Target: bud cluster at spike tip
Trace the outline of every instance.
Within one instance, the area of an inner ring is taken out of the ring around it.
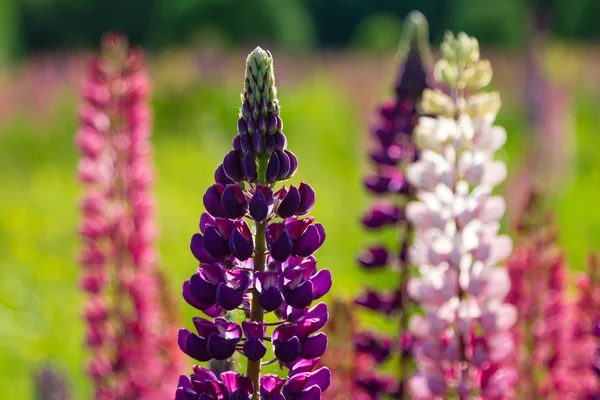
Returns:
[[[83,88],[83,103],[79,111],[81,124],[76,137],[76,143],[83,156],[79,164],[79,178],[86,190],[82,204],[83,218],[80,231],[84,241],[84,247],[80,259],[83,268],[82,287],[89,295],[85,316],[88,325],[87,344],[93,353],[88,370],[94,384],[96,399],[129,398],[142,399],[161,398],[165,396],[163,378],[173,374],[171,367],[179,357],[178,353],[162,352],[158,345],[168,330],[161,321],[163,311],[158,303],[157,258],[154,247],[156,232],[154,224],[154,205],[150,190],[153,179],[151,164],[151,111],[148,106],[148,78],[144,69],[145,59],[140,49],[129,49],[125,38],[115,34],[106,34],[102,41],[102,57],[94,58],[89,62]],[[148,372],[142,380],[138,374],[141,369]]]
[[[498,95],[477,91],[489,83],[492,72],[488,62],[479,60],[479,47],[477,41],[463,33],[456,37],[448,32],[442,45],[443,59],[435,65],[434,73],[437,81],[449,85],[457,95],[451,98],[439,90],[425,90],[421,106],[426,114],[438,114],[437,118],[421,117],[413,135],[421,153],[420,160],[407,166],[407,180],[417,188],[416,200],[406,206],[406,215],[415,229],[415,241],[409,252],[411,261],[419,268],[419,276],[409,280],[408,294],[424,310],[424,315],[413,315],[409,326],[414,336],[413,349],[418,371],[409,381],[409,390],[413,399],[435,399],[455,396],[462,399],[476,397],[487,400],[511,398],[517,374],[513,364],[514,344],[510,329],[516,321],[516,308],[503,302],[510,289],[510,281],[506,270],[498,266],[511,253],[512,245],[510,238],[498,234],[505,205],[503,197],[492,195],[492,189],[506,177],[506,168],[503,162],[494,160],[494,154],[506,141],[505,129],[492,125],[500,105]],[[466,88],[472,95],[463,98]]]
[[[393,354],[402,353],[401,365],[408,365],[411,337],[406,327],[407,321],[400,316],[409,312],[410,305],[406,300],[407,249],[410,238],[410,228],[405,218],[403,206],[414,192],[404,174],[405,167],[419,158],[419,154],[413,142],[412,135],[419,118],[418,105],[424,90],[429,87],[428,48],[418,33],[427,35],[427,23],[421,13],[413,12],[407,19],[401,51],[402,63],[395,89],[395,97],[382,105],[379,111],[372,136],[374,145],[370,155],[375,171],[364,180],[365,188],[379,198],[365,214],[361,221],[365,228],[371,230],[398,230],[399,242],[394,248],[380,242],[365,249],[359,257],[358,264],[367,271],[392,269],[398,273],[398,286],[395,290],[386,292],[367,287],[354,302],[368,309],[385,315],[399,325],[397,338],[384,337],[370,332],[358,332],[354,338],[355,355],[364,362],[368,357],[377,366],[391,359]],[[377,374],[362,367],[356,375],[354,396],[364,395],[378,398],[383,395],[398,397],[403,390],[403,383],[392,377]],[[400,371],[399,376],[406,376],[406,371]]]
[[[233,140],[232,149],[215,171],[215,183],[206,190],[202,200],[207,211],[201,215],[198,232],[192,236],[190,249],[200,265],[195,274],[183,284],[183,297],[188,304],[204,313],[210,319],[199,317],[193,318],[195,330],[181,329],[178,338],[179,348],[197,361],[226,360],[238,352],[248,359],[247,375],[225,372],[218,377],[204,368],[195,365],[193,375],[180,377],[176,393],[176,400],[241,399],[319,399],[330,383],[331,373],[325,366],[313,371],[327,347],[327,336],[319,331],[328,320],[328,309],[325,303],[312,304],[330,290],[332,283],[331,273],[325,269],[318,270],[314,254],[326,240],[323,226],[307,215],[315,204],[315,192],[306,182],[275,188],[276,184],[289,178],[295,173],[298,165],[296,157],[287,148],[287,141],[283,132],[274,83],[273,60],[269,52],[257,48],[248,56],[245,83],[237,135]],[[289,378],[285,379],[272,375],[259,376],[260,368],[251,376],[251,366],[257,366],[266,354],[269,341],[276,358],[280,366],[289,368]],[[246,320],[240,324],[229,321],[229,313],[242,310]],[[267,325],[261,316],[271,312],[280,322]]]

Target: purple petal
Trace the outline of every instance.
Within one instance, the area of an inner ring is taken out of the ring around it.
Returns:
[[[311,375],[307,382],[307,387],[315,385],[319,387],[324,393],[330,385],[331,381],[331,371],[327,367],[323,367],[311,373]]]
[[[332,285],[332,276],[330,271],[326,269],[323,269],[317,273],[317,274],[310,278],[312,282],[314,290],[314,299],[318,299],[325,295],[331,289]]]
[[[291,168],[291,164],[289,156],[284,152],[282,151],[276,151],[279,160],[279,164],[280,168],[279,169],[278,180],[282,180],[287,179],[288,176]]]
[[[208,253],[204,247],[203,242],[203,236],[197,233],[192,236],[190,246],[191,251],[194,256],[197,260],[201,262],[212,263],[216,262],[216,260],[212,255]]]
[[[198,394],[194,391],[190,390],[192,389],[178,387],[175,394],[175,400],[198,400]]]
[[[274,353],[277,358],[282,362],[286,363],[290,363],[296,360],[300,355],[301,349],[301,345],[298,337],[294,336],[284,342],[274,341]]]
[[[311,281],[306,281],[300,285],[295,289],[286,294],[285,297],[286,302],[291,306],[298,309],[302,309],[310,305],[314,297],[314,292],[313,285]]]
[[[261,190],[257,190],[254,194],[250,202],[249,206],[250,214],[255,221],[260,222],[264,221],[267,217],[269,213],[269,207],[267,203],[267,200]]]
[[[277,210],[277,214],[282,218],[288,218],[294,216],[297,212],[300,205],[301,197],[299,192],[297,188],[291,185],[289,190],[283,199],[279,204]]]
[[[299,373],[310,372],[312,371],[319,361],[319,357],[314,359],[302,359],[297,361],[291,368],[289,372],[289,377],[299,374]]]
[[[243,347],[244,355],[251,361],[257,361],[264,357],[266,353],[266,347],[262,341],[255,337],[251,337],[245,342]]]
[[[227,218],[233,219],[237,219],[243,217],[248,209],[247,201],[241,188],[235,184],[231,184],[224,188],[221,199],[221,204],[225,214]]]
[[[219,165],[216,169],[214,175],[215,182],[224,185],[234,183],[225,173],[224,169],[223,164],[219,164]]]
[[[202,240],[203,245],[205,250],[212,256],[216,259],[222,259],[230,254],[230,250],[227,242],[217,231],[215,227],[209,226],[205,230],[205,234]]]
[[[283,231],[277,240],[272,244],[270,249],[271,257],[277,261],[283,262],[293,253],[294,244],[290,236],[287,231]]]
[[[363,251],[359,258],[359,262],[364,268],[369,269],[381,268],[386,266],[388,262],[389,255],[385,247],[381,246],[379,246],[366,249]]]
[[[241,305],[243,301],[243,292],[228,287],[225,283],[220,283],[216,291],[216,299],[219,305],[226,310],[230,311],[235,309]]]
[[[221,197],[225,188],[223,185],[217,183],[209,187],[205,193],[203,197],[203,203],[206,209],[212,216],[219,217],[224,217],[226,216],[222,206],[221,205]]]
[[[319,248],[322,243],[317,226],[315,225],[309,225],[306,230],[294,244],[293,254],[299,256],[306,257],[312,254]]]
[[[329,315],[327,305],[324,303],[319,303],[308,311],[303,317],[298,320],[297,328],[298,332],[298,336],[302,337],[306,337],[310,334],[318,330],[324,326],[328,319]]]
[[[224,171],[228,178],[236,182],[242,181],[244,177],[243,175],[241,159],[241,152],[238,150],[232,150],[224,157],[223,164]]]
[[[259,132],[255,132],[255,133],[252,137],[252,145],[256,154],[262,154],[264,151],[265,144],[264,143],[264,139],[263,135]]]
[[[233,255],[237,258],[242,261],[249,259],[252,255],[254,248],[253,244],[252,239],[247,240],[237,229],[232,232],[229,241],[229,247]]]
[[[280,395],[281,389],[286,380],[275,375],[269,375],[271,374],[261,376],[260,381],[260,392],[261,398],[270,399],[274,399],[276,395]],[[284,400],[283,398],[280,400]]]
[[[206,227],[210,226],[214,226],[216,223],[216,219],[207,212],[205,212],[201,214],[201,215],[199,223],[199,228],[201,233],[204,233]]]
[[[207,349],[207,341],[193,333],[184,328],[180,329],[178,337],[178,344],[180,348],[184,353],[200,362],[208,361],[212,358],[209,353]]]
[[[279,131],[277,132],[276,132],[274,136],[275,142],[275,149],[280,151],[284,151],[287,145],[287,140],[284,134]]]
[[[272,153],[267,166],[266,175],[266,180],[269,184],[276,181],[279,174],[280,166],[280,162],[276,152]]]
[[[243,159],[243,171],[246,178],[249,182],[256,182],[258,179],[258,173],[255,159],[254,158],[254,154],[252,151],[248,151],[245,155]]]
[[[286,220],[285,229],[290,235],[293,240],[298,240],[300,237],[306,230],[309,225],[311,225],[314,220],[313,216],[301,219],[290,219]]]
[[[287,179],[291,178],[296,172],[298,167],[298,161],[296,157],[291,151],[285,149],[284,153],[289,157],[290,163],[290,170],[286,178]]]
[[[275,139],[273,135],[272,134],[268,134],[265,138],[265,144],[264,153],[266,154],[270,154],[274,152],[275,150]]]
[[[283,297],[279,289],[275,286],[272,286],[260,293],[259,298],[259,303],[265,312],[270,312],[280,308],[283,301]]]
[[[304,269],[300,268],[290,268],[285,270],[278,278],[278,286],[283,294],[288,293],[293,290],[301,284],[305,279],[305,273]]]
[[[316,200],[316,196],[314,191],[311,186],[303,182],[301,182],[298,189],[300,196],[300,204],[298,209],[297,214],[301,216],[308,214],[314,206]]]
[[[311,359],[321,357],[327,349],[328,340],[326,333],[321,332],[313,336],[309,337],[302,342],[301,358],[306,359]]]
[[[254,337],[261,338],[261,339],[265,336],[266,332],[266,325],[262,322],[257,322],[243,321],[241,326],[243,331],[246,338]]]
[[[228,340],[216,333],[212,333],[209,337],[207,342],[207,346],[208,352],[212,358],[219,360],[225,360],[232,356],[235,352],[237,342]]]
[[[241,136],[241,139],[240,143],[242,154],[246,155],[247,153],[252,151],[251,140],[251,136],[247,133],[246,133]]]
[[[217,300],[216,299],[216,286],[209,283],[203,280],[197,273],[190,278],[190,282],[189,289],[192,297],[202,304],[207,306],[202,309],[205,309],[215,304]]]
[[[248,128],[247,123],[242,116],[238,121],[238,132],[240,136],[241,136],[248,133]]]
[[[182,295],[185,301],[190,305],[195,308],[199,310],[203,310],[210,307],[211,305],[202,304],[197,300],[194,297],[191,293],[190,286],[190,282],[191,281],[187,280],[183,283],[182,291]]]

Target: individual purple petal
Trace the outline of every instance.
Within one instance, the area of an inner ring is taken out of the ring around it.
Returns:
[[[205,250],[212,256],[216,259],[222,259],[230,254],[230,250],[227,241],[218,233],[216,227],[208,226],[205,230],[205,234],[202,240],[203,245]]]
[[[216,223],[216,219],[207,212],[205,212],[201,214],[201,215],[199,223],[199,228],[201,233],[205,233],[204,232],[207,226],[214,226]]]
[[[292,253],[294,244],[291,237],[285,229],[285,225],[281,224],[273,223],[267,227],[267,244],[272,258],[283,263]]]
[[[273,286],[260,293],[259,298],[259,303],[265,312],[270,312],[280,308],[283,301],[283,297],[280,291],[276,286]]]
[[[264,153],[269,155],[275,151],[275,140],[274,135],[270,134],[265,136],[265,144]]]
[[[288,157],[290,161],[290,169],[288,174],[286,178],[287,179],[291,178],[296,172],[298,167],[298,161],[296,157],[291,151],[287,150],[283,151]]]
[[[316,385],[320,388],[323,393],[329,388],[331,381],[331,371],[326,367],[321,367],[321,368],[311,373],[306,386],[309,387]]]
[[[313,285],[314,293],[314,299],[318,299],[325,295],[331,289],[332,285],[332,276],[330,271],[326,269],[323,269],[310,278]]]
[[[243,173],[246,179],[250,182],[256,182],[258,179],[258,173],[255,159],[254,158],[254,154],[252,151],[248,151],[243,158],[243,164],[242,162],[243,169]]]
[[[291,162],[289,157],[285,152],[281,151],[276,151],[277,156],[279,160],[279,172],[277,178],[279,180],[283,180],[287,179],[291,169]]]
[[[243,293],[240,292],[228,286],[224,282],[218,285],[216,292],[216,299],[219,305],[224,309],[230,311],[235,309],[241,305],[243,301]]]
[[[279,174],[280,166],[280,162],[276,152],[272,153],[267,166],[266,175],[266,181],[269,183],[275,182],[277,179]]]
[[[363,251],[359,258],[359,262],[364,268],[369,269],[374,269],[384,267],[388,264],[389,255],[385,247],[381,246],[379,246],[366,249]]]
[[[318,229],[316,225],[309,225],[306,230],[294,244],[293,254],[299,256],[306,257],[314,253],[320,246],[322,242]]]
[[[399,206],[382,203],[378,203],[373,206],[365,215],[362,220],[364,226],[373,229],[389,225],[393,225],[400,221],[404,218],[404,212]]]
[[[212,263],[216,262],[216,259],[209,253],[205,250],[203,243],[203,235],[197,233],[192,236],[190,246],[191,251],[194,256],[197,260],[201,262]]]
[[[251,137],[248,133],[246,133],[241,136],[240,145],[242,153],[242,154],[246,155],[248,152],[252,152]]]
[[[318,330],[324,326],[327,321],[329,316],[327,304],[321,302],[307,311],[305,315],[298,320],[297,325],[297,329],[299,337],[306,337],[310,334]]]
[[[194,274],[190,279],[190,284],[189,289],[193,298],[202,304],[207,306],[202,309],[205,309],[215,304],[217,300],[216,297],[216,285],[213,285],[201,278],[200,274]]]
[[[232,150],[224,157],[223,164],[224,171],[228,178],[236,182],[242,181],[244,177],[241,160],[241,152],[238,150]]]
[[[258,132],[254,132],[256,133],[252,136],[252,145],[255,153],[258,154],[262,154],[264,151],[264,139],[263,135]]]
[[[221,200],[222,209],[224,210],[225,216],[231,219],[238,219],[244,216],[248,208],[248,204],[243,192],[241,188],[235,184],[225,186],[220,200]]]
[[[241,136],[248,133],[248,129],[247,122],[243,119],[245,118],[240,118],[238,121],[238,132],[240,136]]]
[[[291,217],[296,214],[300,205],[301,197],[299,192],[297,188],[291,185],[290,188],[287,192],[285,196],[280,202],[277,208],[277,214],[282,218],[287,218]]]
[[[178,344],[182,352],[195,359],[202,362],[208,361],[212,358],[208,352],[207,341],[205,338],[202,338],[184,328],[179,330],[178,339]]]
[[[226,360],[234,354],[236,347],[236,343],[232,343],[216,333],[214,333],[209,336],[207,343],[207,348],[209,353],[212,358],[219,360]]]
[[[316,358],[314,359],[301,359],[295,362],[290,369],[289,374],[290,377],[300,373],[311,372],[318,363],[320,358]]]
[[[314,220],[313,216],[301,219],[298,219],[294,217],[292,218],[286,219],[285,223],[285,229],[290,235],[293,240],[298,240],[306,230],[309,225],[311,225]]]
[[[233,255],[241,261],[245,261],[251,257],[254,249],[252,238],[246,239],[236,228],[232,233],[229,239],[229,247]]]
[[[316,199],[315,193],[311,186],[303,182],[301,182],[298,188],[299,193],[300,197],[300,203],[297,211],[297,215],[303,216],[309,213],[313,207],[315,203]]]
[[[241,148],[241,139],[239,135],[237,135],[233,138],[232,143],[232,149],[235,150],[240,150]]]
[[[251,378],[236,373],[231,371],[229,371],[221,374],[220,376],[224,386],[230,394],[229,400],[241,400],[250,399],[254,391],[254,387]]]
[[[304,359],[312,359],[320,357],[324,354],[327,348],[328,340],[326,334],[321,332],[313,336],[311,336],[302,341],[302,348],[300,357]]]
[[[203,197],[203,203],[206,209],[212,216],[217,217],[226,217],[225,212],[221,204],[221,198],[225,189],[224,185],[218,183],[209,187],[205,193]]]
[[[255,337],[251,337],[244,343],[243,350],[245,356],[251,361],[257,361],[264,357],[266,353],[267,349],[262,340]]]
[[[314,298],[314,292],[313,285],[311,281],[305,281],[297,287],[284,295],[286,302],[291,306],[298,309],[302,309],[309,306]]]
[[[274,351],[275,356],[282,362],[287,363],[295,361],[300,355],[301,349],[300,340],[295,336],[283,342],[280,342],[274,345],[275,348]]]
[[[226,174],[224,170],[223,164],[219,164],[215,171],[214,176],[215,182],[224,185],[234,183]]]
[[[268,136],[273,136],[277,131],[277,118],[274,113],[270,112],[269,111],[267,118],[267,129],[270,135]]]
[[[274,202],[274,198],[272,190],[270,187],[262,185],[257,185],[253,196],[250,202],[250,213],[252,217],[255,221],[260,222],[264,221],[269,215],[272,211],[273,206]]]
[[[282,394],[281,395],[281,390],[286,380],[275,375],[268,374],[261,376],[260,381],[260,394],[261,400],[285,400]]]
[[[277,132],[276,132],[274,136],[275,142],[275,150],[284,151],[287,145],[287,140],[284,134],[279,131]]]
[[[199,301],[195,299],[191,292],[190,287],[190,280],[186,280],[183,284],[182,289],[182,294],[185,301],[193,307],[197,309],[202,310],[206,308],[209,308],[204,304],[200,303]]]

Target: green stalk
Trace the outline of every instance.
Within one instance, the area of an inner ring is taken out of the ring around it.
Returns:
[[[255,223],[255,253],[253,257],[254,269],[255,272],[265,271],[267,250],[266,245],[266,229],[268,224],[268,220]],[[252,400],[259,400],[259,384],[261,365],[261,360],[253,361],[248,360],[246,375],[251,378],[254,386],[254,391]],[[254,322],[264,322],[264,312],[259,302],[257,290],[253,288],[250,312],[250,320]],[[260,157],[258,161],[259,184],[266,184],[266,170],[267,162],[265,162],[265,157]]]

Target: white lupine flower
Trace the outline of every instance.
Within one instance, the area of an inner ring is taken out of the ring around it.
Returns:
[[[493,157],[506,141],[506,130],[493,124],[501,102],[497,93],[480,93],[468,98],[454,98],[454,109],[458,111],[456,118],[440,115],[436,118],[422,116],[415,131],[415,142],[421,151],[421,160],[408,166],[406,175],[409,182],[417,189],[416,200],[406,205],[406,216],[415,228],[415,239],[408,256],[418,268],[420,276],[411,280],[407,287],[409,296],[421,304],[426,315],[413,317],[410,327],[418,341],[416,351],[419,372],[409,386],[414,398],[428,399],[454,397],[450,390],[465,391],[477,383],[463,381],[461,360],[466,360],[470,368],[482,368],[488,362],[498,362],[508,359],[514,346],[507,332],[516,320],[516,308],[503,302],[510,288],[510,282],[506,271],[498,266],[512,252],[512,242],[507,236],[499,235],[500,221],[505,212],[506,204],[502,196],[492,195],[493,189],[506,178],[506,165]],[[443,45],[443,53],[449,57],[437,69],[445,81],[456,81],[455,93],[461,93],[461,88],[485,86],[491,77],[489,62],[480,62],[478,47],[473,39],[461,33],[458,37],[448,36]],[[454,69],[460,60],[467,74],[450,79],[446,72]],[[439,100],[445,98],[438,92],[435,98]],[[489,388],[478,388],[483,392]]]

